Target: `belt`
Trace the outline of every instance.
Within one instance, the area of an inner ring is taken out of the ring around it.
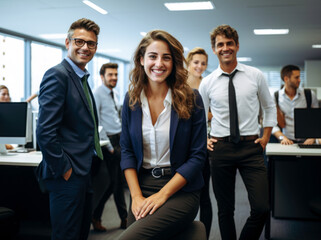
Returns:
[[[252,141],[260,137],[257,135],[249,135],[247,136],[240,136],[240,141]],[[229,142],[233,142],[231,140],[231,137],[229,136],[223,137],[219,137],[211,136],[211,138],[213,138],[219,141]]]
[[[155,178],[160,178],[164,176],[169,176],[173,175],[171,173],[171,168],[169,167],[163,167],[165,168],[160,167],[156,167],[152,169],[148,169],[142,168],[141,167],[140,172],[144,174],[150,174]]]
[[[107,138],[120,137],[120,133],[116,134],[110,135],[106,135],[109,137]]]

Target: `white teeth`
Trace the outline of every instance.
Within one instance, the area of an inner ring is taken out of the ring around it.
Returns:
[[[153,72],[158,73],[162,73],[164,71],[160,70],[153,70]]]

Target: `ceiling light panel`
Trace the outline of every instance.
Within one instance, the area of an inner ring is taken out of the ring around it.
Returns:
[[[248,62],[252,61],[252,58],[248,57],[239,57],[236,59],[240,62]]]
[[[200,10],[210,10],[214,9],[214,4],[210,1],[204,1],[200,2],[184,2],[168,3],[164,3],[165,7],[170,11],[181,11]]]
[[[287,34],[289,33],[289,29],[254,29],[253,31],[255,35],[280,35]]]

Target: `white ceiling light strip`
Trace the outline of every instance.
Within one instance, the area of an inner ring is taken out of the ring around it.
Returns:
[[[107,11],[95,4],[88,0],[83,0],[83,3],[87,5],[100,13],[105,15],[105,14],[109,13]]]
[[[209,10],[214,9],[214,4],[210,1],[205,1],[201,2],[187,2],[169,3],[164,3],[165,7],[170,11],[180,11],[199,10]]]
[[[289,29],[254,29],[253,31],[255,35],[280,35],[287,34],[289,33]]]

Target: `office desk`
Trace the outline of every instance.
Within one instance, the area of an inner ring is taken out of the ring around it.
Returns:
[[[0,205],[14,210],[20,222],[20,229],[18,235],[22,239],[50,239],[50,229],[49,198],[47,193],[42,193],[40,190],[37,179],[35,175],[35,169],[43,158],[40,152],[31,152],[29,153],[8,153],[8,155],[0,155]],[[36,236],[46,233],[48,235],[36,238]]]
[[[42,159],[42,155],[41,152],[31,152],[29,153],[9,153],[6,155],[0,155],[0,165],[13,166],[22,166],[37,167],[39,163],[40,163]]]
[[[309,220],[316,220],[320,222],[321,218],[312,212],[309,205],[309,201],[313,200],[321,195],[321,149],[302,149],[297,146],[297,144],[289,145],[283,145],[276,143],[269,143],[266,148],[266,154],[269,160],[270,197],[271,205],[272,217],[282,219]],[[270,230],[269,224],[266,229],[266,238],[269,234]]]

